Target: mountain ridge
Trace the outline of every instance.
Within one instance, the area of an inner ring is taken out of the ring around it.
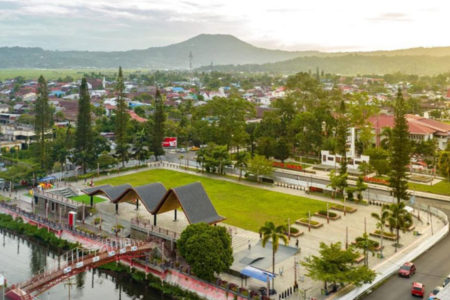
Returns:
[[[70,51],[48,50],[38,47],[0,47],[0,68],[46,68],[51,69],[74,68],[116,68],[120,65],[125,68],[172,69],[189,69],[189,53],[193,53],[193,68],[198,68],[202,66],[216,65],[261,65],[278,63],[286,66],[284,62],[299,59],[314,61],[321,65],[321,61],[333,64],[332,59],[343,62],[342,57],[398,57],[396,61],[404,61],[404,57],[418,56],[437,57],[446,62],[443,58],[450,55],[450,47],[422,47],[385,51],[385,50],[365,52],[322,52],[314,50],[308,51],[293,51],[275,50],[257,47],[228,34],[200,34],[182,42],[160,47],[152,47],[145,49],[107,52],[101,51]],[[357,63],[363,63],[364,60],[359,59]],[[336,68],[323,67],[329,70]],[[351,60],[345,59],[351,64]],[[341,73],[346,73],[344,69]]]

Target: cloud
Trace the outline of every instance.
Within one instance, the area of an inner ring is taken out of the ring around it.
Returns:
[[[384,13],[382,14],[381,14],[377,17],[371,18],[367,18],[368,21],[375,22],[412,22],[413,20],[407,14],[399,13]]]

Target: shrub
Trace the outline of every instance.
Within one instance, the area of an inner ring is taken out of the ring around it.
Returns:
[[[309,222],[307,218],[303,218],[299,220],[300,222],[305,223],[309,223],[312,225],[319,225],[320,223],[316,221],[311,220],[310,222]]]
[[[332,218],[337,216],[337,214],[333,212],[329,211],[328,213],[329,217],[333,217]],[[327,211],[326,210],[322,210],[318,212],[320,215],[324,215],[325,216],[327,215]]]
[[[381,230],[376,230],[375,233],[377,234],[381,234],[379,235],[383,234],[385,236],[394,237],[396,236],[395,233],[388,232],[384,231],[382,234]]]
[[[290,232],[291,234],[295,234],[299,232],[299,230],[298,229],[294,227],[290,227]]]
[[[380,244],[379,243],[379,242],[369,239],[370,240],[368,240],[370,244],[374,246],[376,248],[378,248]],[[364,239],[363,237],[358,237],[355,239],[357,243],[358,242],[365,240]]]

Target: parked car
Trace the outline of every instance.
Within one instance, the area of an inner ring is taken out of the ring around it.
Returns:
[[[412,276],[416,272],[416,268],[414,264],[415,263],[409,262],[405,262],[401,268],[399,269],[398,274],[401,277],[408,277],[408,278]]]
[[[195,146],[193,146],[189,149],[192,151],[196,151],[200,150],[200,148]]]
[[[443,283],[443,287],[447,286],[446,285],[450,283],[450,275],[448,275],[445,279]]]
[[[186,148],[181,148],[177,150],[179,151],[177,152],[182,153],[187,153],[187,152]]]
[[[434,299],[437,294],[444,289],[444,288],[440,286],[436,286],[432,291],[429,296],[429,300],[432,299]]]
[[[414,282],[412,285],[412,289],[411,292],[412,296],[415,296],[422,297],[422,299],[425,293],[425,285],[421,284],[423,283]]]

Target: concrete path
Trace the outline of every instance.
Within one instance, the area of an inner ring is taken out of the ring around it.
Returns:
[[[299,249],[297,254],[283,261],[276,261],[275,272],[279,274],[275,280],[275,289],[281,293],[294,285],[295,279],[295,268],[297,272],[297,279],[300,289],[306,293],[307,298],[312,297],[325,300],[325,296],[320,294],[323,283],[313,281],[305,276],[306,270],[297,263],[318,254],[321,241],[327,244],[341,242],[343,248],[352,243],[356,237],[361,236],[366,230],[369,234],[376,229],[376,220],[369,215],[374,212],[380,213],[380,207],[373,206],[353,205],[359,211],[345,216],[340,212],[336,212],[341,218],[328,224],[325,218],[312,217],[311,219],[325,224],[320,228],[308,230],[308,226],[292,225],[305,233],[299,239]],[[401,235],[401,244],[405,245],[398,253],[394,252],[393,242],[384,240],[384,259],[377,258],[377,256],[369,256],[369,266],[379,271],[396,264],[396,260],[410,251],[418,243],[431,234],[431,226],[427,222],[426,213],[421,211],[422,223],[415,218],[416,230],[423,234],[415,237],[411,231]],[[303,191],[254,183],[245,181],[237,181],[231,178],[188,170],[180,169],[178,164],[159,163],[158,167],[179,172],[216,179],[292,195],[301,196],[322,201],[343,204],[339,201],[313,194],[307,194]],[[126,225],[131,219],[138,216],[149,220],[152,216],[141,206],[140,211],[135,211],[135,206],[127,203],[120,204],[118,222],[114,213],[114,205],[108,202],[97,204],[98,209],[102,212],[101,216],[105,221],[103,229],[108,231],[117,222]],[[228,231],[232,233],[233,247],[235,253],[245,250],[251,255],[252,249],[248,250],[248,241],[253,248],[259,241],[260,234],[225,224],[220,224],[227,227]],[[172,214],[168,213],[158,217],[158,225],[179,232],[183,230],[188,224],[183,214],[178,214],[179,222],[173,222]],[[153,169],[157,167],[143,168],[93,179],[96,181]],[[221,274],[221,279],[241,285],[241,279],[227,274]],[[244,284],[248,287],[256,287],[265,286],[265,283],[254,279],[249,279]],[[444,226],[443,221],[433,217],[433,225],[435,231]],[[86,187],[84,181],[69,184],[79,191]],[[296,238],[291,238],[288,246],[295,248]],[[301,295],[297,294],[290,297],[297,299]],[[89,224],[89,216],[85,221]],[[272,259],[270,256],[263,259]],[[371,238],[378,241],[378,238]]]

